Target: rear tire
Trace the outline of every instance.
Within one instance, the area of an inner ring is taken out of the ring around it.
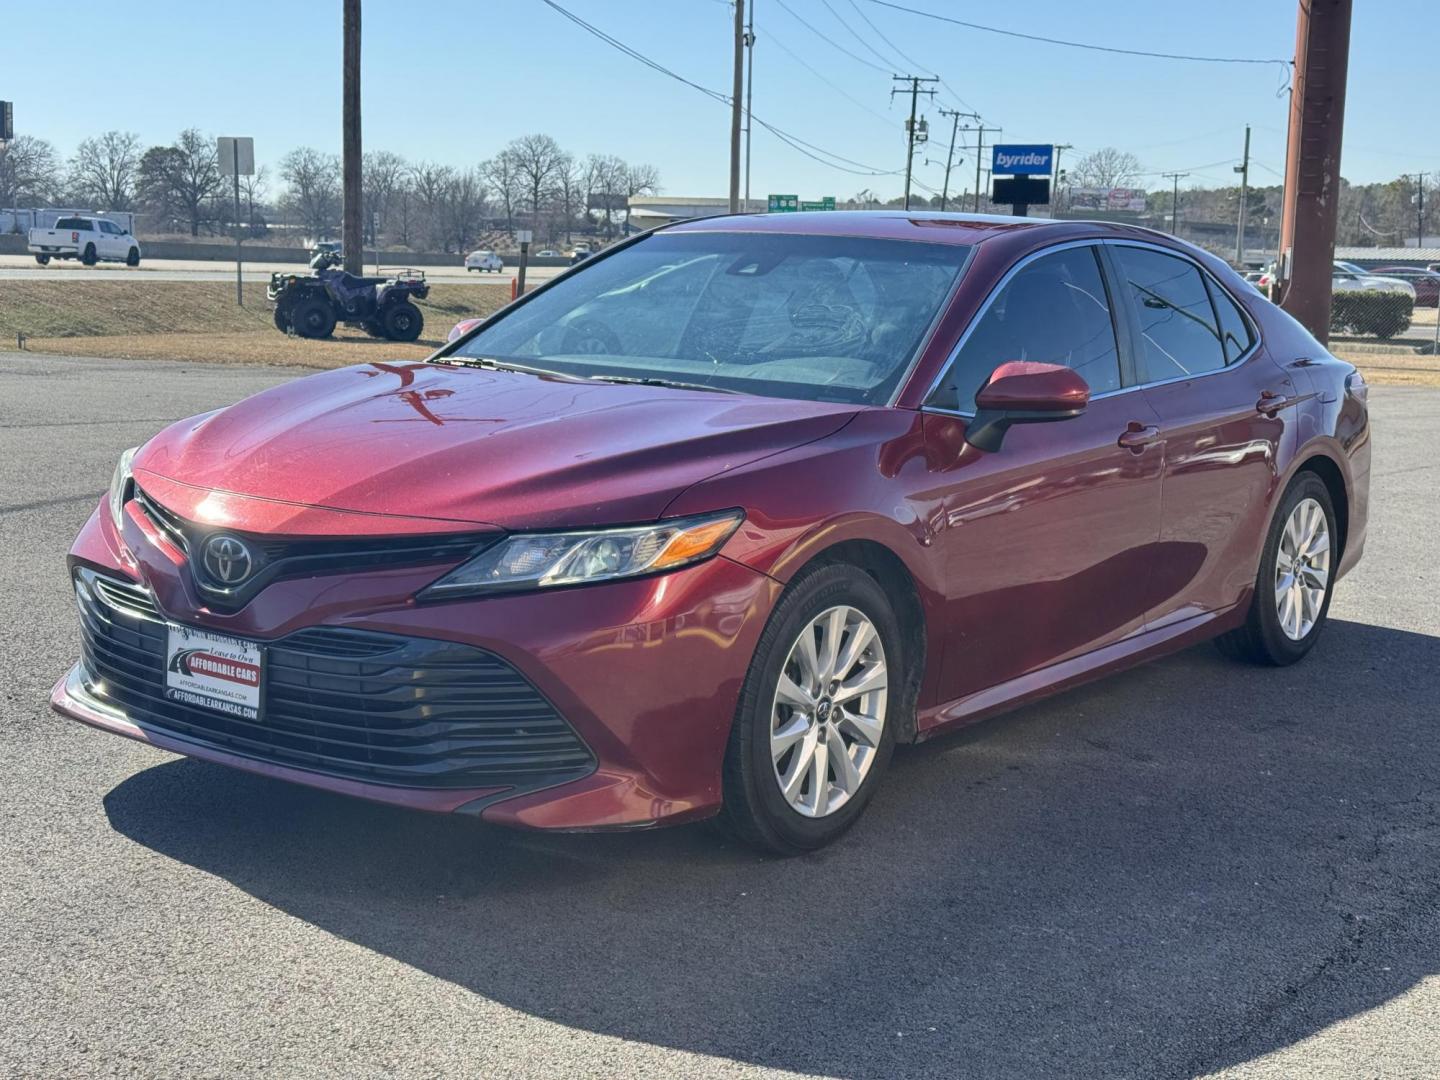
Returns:
[[[290,322],[295,333],[302,337],[313,339],[327,338],[333,333],[336,323],[336,318],[332,306],[328,300],[317,297],[299,299],[290,310]]]
[[[36,254],[35,259],[38,264],[42,266],[48,265],[50,261],[50,256],[47,254]]]
[[[82,263],[87,266],[95,266],[98,260],[95,246],[93,244],[87,244],[82,254],[81,259]]]
[[[288,334],[291,329],[290,314],[288,305],[282,304],[277,304],[273,312],[273,320],[275,327],[283,333]]]
[[[412,342],[418,339],[423,328],[423,315],[417,307],[408,301],[404,300],[387,305],[381,316],[381,323],[385,335],[389,340],[399,342]]]
[[[773,612],[761,636],[741,692],[724,763],[721,824],[747,843],[786,856],[814,850],[834,841],[858,819],[880,783],[892,753],[899,712],[905,699],[903,640],[894,611],[879,584],[865,572],[848,564],[822,566],[792,582]],[[882,682],[859,696],[846,696],[845,686],[877,672]],[[854,664],[846,664],[847,648],[861,638],[872,643],[857,651]],[[810,703],[790,705],[797,686]],[[840,772],[841,753],[848,765],[848,781]],[[822,777],[817,798],[816,772]],[[788,791],[781,785],[794,776]]]
[[[140,264],[140,254],[138,248],[132,246],[129,250],[125,261],[127,266],[132,267],[138,267]]]
[[[1280,501],[1267,533],[1252,600],[1244,625],[1216,639],[1216,647],[1229,658],[1270,666],[1286,666],[1302,659],[1315,644],[1327,619],[1338,561],[1336,518],[1328,488],[1316,474],[1306,471],[1294,478]],[[1323,595],[1318,598],[1316,584],[1323,576]]]

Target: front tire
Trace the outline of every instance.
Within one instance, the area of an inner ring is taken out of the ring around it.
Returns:
[[[1217,647],[1228,657],[1271,666],[1286,666],[1300,660],[1315,644],[1327,619],[1338,561],[1336,518],[1328,488],[1316,474],[1304,471],[1291,482],[1279,504],[1267,534],[1251,605],[1245,624],[1217,639]]]
[[[779,854],[795,854],[817,849],[835,840],[859,818],[880,783],[893,750],[897,713],[905,696],[903,640],[894,611],[877,581],[855,566],[838,564],[821,567],[792,583],[773,612],[756,648],[742,691],[725,759],[722,823],[746,842]]]
[[[289,305],[283,304],[277,304],[273,311],[272,317],[275,326],[280,332],[288,334],[291,330],[291,326]]]
[[[140,254],[138,248],[132,246],[129,250],[125,261],[127,266],[132,267],[138,267],[140,264]]]
[[[408,301],[400,301],[387,306],[381,316],[381,324],[388,339],[397,342],[413,342],[419,337],[423,327],[423,316],[419,309]]]
[[[290,312],[290,323],[295,333],[302,337],[315,339],[326,338],[332,334],[336,323],[335,313],[329,301],[318,297],[312,297],[296,301]]]

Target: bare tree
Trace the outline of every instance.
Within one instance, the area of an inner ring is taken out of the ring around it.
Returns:
[[[522,203],[524,197],[523,180],[512,154],[508,151],[503,151],[494,158],[482,163],[480,170],[491,192],[504,210],[507,230],[513,232],[515,213]]]
[[[268,191],[269,181],[269,171],[267,166],[260,165],[252,175],[240,177],[241,198],[245,200],[247,229],[252,236],[258,235],[266,231],[264,222],[257,219],[256,205],[262,203]]]
[[[134,200],[141,152],[141,142],[137,134],[112,130],[97,137],[87,138],[80,143],[69,165],[69,187],[72,192],[99,207],[112,210],[129,210]]]
[[[627,165],[622,159],[612,155],[591,154],[587,157],[584,169],[584,183],[587,213],[591,210],[598,210],[603,216],[603,234],[608,238],[614,234],[614,212],[624,209],[625,198]]]
[[[140,200],[155,213],[167,218],[178,217],[185,221],[192,236],[198,235],[201,222],[210,220],[211,210],[222,187],[214,141],[192,127],[182,132],[174,144],[164,147],[152,147],[142,155],[139,163],[137,188]]]
[[[1067,183],[1075,186],[1104,188],[1125,186],[1140,178],[1143,166],[1134,154],[1111,147],[1104,147],[1085,156],[1069,171]]]
[[[557,232],[563,233],[565,245],[569,245],[576,218],[576,210],[585,210],[585,175],[583,170],[569,154],[565,154],[556,172],[556,207],[560,212],[560,229],[552,229],[552,240]]]
[[[367,234],[372,245],[377,242],[377,234],[385,230],[392,202],[397,192],[405,183],[409,165],[402,156],[394,152],[381,150],[364,153],[362,167],[362,181]]]
[[[627,199],[626,210],[626,222],[627,228],[629,223],[629,199],[638,195],[656,194],[659,190],[659,172],[652,164],[626,165],[624,176],[624,191]]]
[[[32,135],[21,135],[8,143],[0,146],[0,206],[15,207],[28,203],[45,203],[57,197],[61,187],[61,171],[59,159],[52,144],[45,140]]]
[[[440,213],[446,235],[446,251],[450,250],[449,243],[453,241],[456,252],[463,253],[469,241],[477,235],[485,208],[485,182],[478,169],[452,173],[445,184],[441,196]]]
[[[410,175],[422,233],[426,242],[435,247],[449,250],[450,231],[446,216],[446,207],[450,190],[456,176],[454,168],[432,162],[423,162],[414,166]]]
[[[560,171],[567,156],[554,139],[548,135],[531,134],[512,141],[502,153],[509,157],[520,178],[533,222],[538,222],[541,207],[554,191]]]
[[[297,217],[314,239],[324,239],[333,231],[340,214],[341,202],[340,162],[336,155],[322,153],[310,147],[298,147],[281,159],[280,174],[287,186],[281,204]]]

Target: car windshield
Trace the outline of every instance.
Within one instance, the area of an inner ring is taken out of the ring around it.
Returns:
[[[902,378],[955,281],[969,251],[966,246],[864,238],[711,232],[657,234],[597,260],[587,269],[561,279],[512,312],[490,323],[456,349],[453,356],[506,362],[581,377],[674,382],[778,397],[863,403],[884,403]]]

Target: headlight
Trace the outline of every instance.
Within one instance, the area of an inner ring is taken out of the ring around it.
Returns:
[[[112,475],[108,495],[109,509],[116,532],[120,532],[123,519],[123,506],[130,493],[132,481],[131,465],[139,447],[132,447],[122,453]]]
[[[671,570],[701,561],[717,553],[743,520],[743,511],[728,511],[665,521],[651,525],[591,531],[511,535],[423,590],[422,598],[437,599],[456,595],[511,591],[593,583]]]

